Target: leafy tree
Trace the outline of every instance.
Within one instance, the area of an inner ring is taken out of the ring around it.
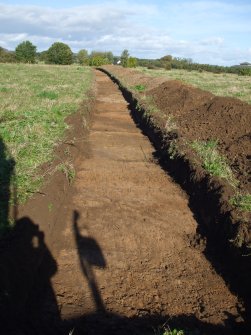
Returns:
[[[36,55],[36,49],[37,47],[33,45],[30,41],[24,41],[17,46],[15,50],[15,53],[17,61],[25,63],[35,63]]]
[[[68,45],[61,42],[56,42],[48,49],[47,54],[47,59],[49,63],[53,64],[68,65],[73,63],[73,54],[69,46]]]
[[[163,57],[162,56],[161,61],[166,62],[171,62],[172,60],[172,56],[171,55],[167,55]]]
[[[80,64],[83,65],[88,65],[89,63],[88,51],[84,49],[83,49],[79,51],[77,55],[77,59]]]
[[[125,49],[125,51],[124,49],[121,55],[121,65],[124,67],[128,67],[128,62],[129,54],[128,50]]]

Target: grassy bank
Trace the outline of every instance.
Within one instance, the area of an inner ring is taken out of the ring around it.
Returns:
[[[180,80],[186,83],[191,84],[198,88],[208,91],[216,95],[221,96],[225,96],[237,98],[251,104],[251,84],[249,76],[238,76],[240,75],[221,73],[223,74],[217,74],[206,72],[179,70],[172,69],[171,71],[167,71],[164,69],[149,69],[142,67],[138,67],[137,70],[149,75],[156,77],[161,76],[165,77],[168,79],[175,79]]]
[[[0,164],[0,190],[1,194],[0,207],[1,211],[0,218],[0,225],[4,226],[6,220],[8,207],[7,203],[13,201],[12,187],[15,183],[17,203],[22,203],[40,187],[44,176],[39,173],[39,167],[44,163],[53,159],[53,150],[64,136],[67,125],[64,118],[76,111],[83,100],[87,98],[86,94],[92,83],[92,73],[91,68],[72,66],[33,65],[13,64],[0,64]]]

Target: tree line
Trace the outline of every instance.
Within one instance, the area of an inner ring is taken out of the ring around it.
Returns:
[[[24,41],[17,46],[14,52],[9,51],[1,47],[0,48],[0,62],[9,63],[28,63],[32,64],[40,62],[43,62],[47,64],[70,65],[70,64],[77,63],[81,65],[98,66],[109,64],[116,64],[118,63],[125,67],[136,67],[137,63],[136,57],[130,57],[128,50],[124,50],[120,56],[114,56],[111,51],[106,52],[98,51],[93,51],[89,54],[86,49],[81,49],[77,54],[73,53],[71,49],[67,44],[60,42],[54,42],[47,51],[37,52],[37,47],[29,41]]]
[[[69,46],[67,44],[60,42],[53,43],[49,49],[41,52],[37,52],[37,47],[33,45],[30,41],[24,41],[17,46],[14,52],[11,52],[0,47],[0,62],[14,62],[31,63],[43,62],[49,64],[69,65],[75,63],[82,65],[96,66],[100,66],[108,64],[119,64],[125,67],[131,67],[142,66],[150,68],[148,69],[163,68],[167,70],[176,69],[182,69],[190,71],[195,70],[200,72],[204,71],[216,73],[232,73],[240,75],[246,75],[251,76],[251,63],[245,62],[235,66],[223,66],[204,64],[194,63],[191,59],[172,57],[171,55],[167,55],[159,59],[140,59],[130,56],[128,50],[123,50],[120,56],[114,56],[111,51],[106,52],[100,51],[93,51],[89,54],[86,49],[81,49],[77,54],[73,53]]]
[[[192,59],[172,57],[171,55],[167,55],[159,59],[137,59],[138,66],[142,66],[151,69],[163,68],[167,70],[176,69],[183,69],[189,71],[196,71],[203,72],[203,71],[215,73],[231,73],[241,75],[246,75],[251,76],[251,64],[248,62],[244,62],[239,65],[231,66],[224,66],[204,64],[196,63],[192,61]]]

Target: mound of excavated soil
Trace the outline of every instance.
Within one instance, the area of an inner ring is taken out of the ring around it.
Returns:
[[[130,89],[132,87],[137,84],[145,84],[146,88],[145,95],[152,98],[156,106],[160,111],[168,116],[173,116],[180,135],[189,141],[200,140],[217,140],[220,153],[226,157],[236,177],[240,182],[240,189],[245,192],[251,192],[251,105],[234,98],[221,97],[217,97],[210,93],[175,80],[168,80],[164,81],[164,78],[153,78],[131,69],[125,69],[120,67],[110,66],[106,66],[103,68],[116,77]]]
[[[212,139],[218,141],[218,147],[221,153],[226,156],[235,175],[240,182],[240,187],[246,191],[251,192],[251,143],[250,139],[251,135],[251,106],[237,99],[224,97],[216,97],[212,94],[189,86],[177,81],[168,81],[153,89],[146,93],[153,96],[156,106],[167,115],[173,115],[178,125],[179,132],[189,141],[200,140],[208,140]]]

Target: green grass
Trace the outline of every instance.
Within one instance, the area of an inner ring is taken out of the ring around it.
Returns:
[[[154,335],[185,335],[185,332],[183,330],[173,329],[171,330],[169,326],[166,327],[165,325],[158,328],[158,329],[154,331]]]
[[[39,93],[38,93],[37,97],[38,95],[38,97],[52,100],[58,99],[58,94],[56,92],[50,91],[43,91]]]
[[[238,186],[238,182],[235,178],[233,174],[231,169],[228,164],[226,158],[219,154],[217,150],[217,141],[212,140],[207,142],[201,141],[195,141],[191,143],[191,146],[197,153],[202,160],[202,167],[213,176],[216,176],[220,178],[225,179],[234,187]]]
[[[251,194],[237,194],[237,195],[233,197],[230,201],[231,204],[243,211],[247,212],[251,212]]]
[[[191,71],[181,70],[172,69],[171,71],[167,71],[164,69],[158,69],[154,70],[141,67],[139,67],[136,69],[151,76],[156,77],[162,76],[170,79],[176,79],[192,85],[199,88],[210,92],[218,96],[225,96],[237,98],[251,104],[251,93],[250,76],[241,76],[234,74],[216,74],[208,72]]]
[[[64,136],[65,131],[68,127],[64,119],[69,115],[77,111],[80,104],[86,97],[86,92],[90,88],[92,80],[92,73],[91,69],[86,67],[66,66],[42,65],[7,64],[0,64],[0,143],[1,147],[0,158],[0,184],[1,188],[10,189],[10,186],[14,184],[14,178],[17,191],[17,197],[18,203],[22,203],[40,187],[44,176],[40,175],[39,168],[42,164],[53,159],[53,151],[60,141]],[[11,161],[15,163],[15,176],[7,171]],[[8,196],[10,201],[13,201],[13,197]],[[0,226],[2,221],[3,222],[0,215]]]
[[[144,92],[146,88],[146,86],[141,84],[137,85],[136,85],[132,88],[139,92]]]

